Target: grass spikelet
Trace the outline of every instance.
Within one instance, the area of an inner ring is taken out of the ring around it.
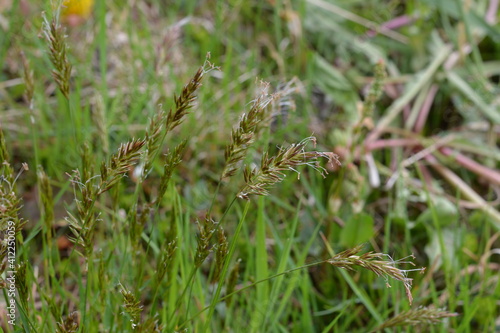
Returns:
[[[109,153],[109,143],[107,123],[105,111],[105,107],[102,95],[98,94],[93,98],[94,102],[94,106],[92,109],[92,119],[94,124],[96,128],[96,134],[98,142],[100,142],[100,148],[104,156],[107,156]]]
[[[229,275],[227,284],[226,289],[226,294],[229,295],[233,294],[234,291],[238,280],[239,274],[240,264],[241,260],[237,260]],[[229,296],[225,298],[226,307],[227,306],[229,307],[232,302],[232,296]]]
[[[95,175],[95,169],[94,165],[95,165],[91,150],[88,143],[86,142],[82,145],[82,150],[80,154],[81,160],[81,171],[80,175],[81,179],[81,182],[85,184],[90,181]]]
[[[157,266],[157,270],[155,276],[158,285],[162,281],[166,274],[168,273],[170,265],[174,259],[177,248],[177,241],[178,240],[174,239],[165,246],[162,249]]]
[[[26,101],[30,106],[31,109],[32,107],[34,92],[34,76],[33,71],[30,67],[30,65],[24,53],[25,52],[21,52],[21,56],[23,67],[23,79],[25,86],[25,92],[24,96]]]
[[[147,222],[151,219],[151,213],[152,209],[150,205],[146,204],[139,206],[135,209],[130,210],[134,216],[130,220],[130,230],[129,234],[131,239],[132,244],[137,247],[141,238],[141,235],[145,227]]]
[[[254,100],[251,108],[249,112],[242,115],[236,128],[232,130],[231,137],[231,143],[226,147],[225,154],[225,167],[222,173],[221,180],[233,176],[240,167],[241,162],[243,161],[250,146],[255,140],[255,135],[260,124],[268,118],[265,112],[265,108],[275,99],[277,95],[268,95],[269,84],[264,82],[260,88],[261,92],[258,97]]]
[[[40,166],[37,173],[38,175],[39,182],[40,188],[40,193],[43,209],[46,232],[50,241],[52,232],[51,233],[52,226],[54,219],[54,205],[52,189],[50,185],[49,178]]]
[[[164,137],[163,129],[165,124],[165,120],[166,114],[161,105],[159,105],[157,112],[154,117],[150,119],[148,127],[146,131],[146,145],[145,162],[142,175],[143,179],[150,173],[153,162],[157,154],[161,147],[161,144],[165,136]]]
[[[377,276],[381,276],[385,278],[387,287],[391,287],[387,280],[390,278],[403,282],[407,297],[411,305],[413,299],[411,292],[412,279],[407,277],[407,273],[411,271],[418,271],[422,272],[426,269],[424,268],[413,270],[402,270],[396,267],[397,264],[402,264],[404,263],[414,265],[412,261],[405,261],[407,258],[395,261],[387,254],[369,252],[359,255],[364,245],[358,245],[357,247],[350,249],[344,251],[327,260],[328,263],[336,267],[352,270],[352,266],[359,266],[374,272]],[[409,257],[413,259],[415,257],[411,256]]]
[[[375,108],[375,104],[379,99],[382,94],[384,82],[387,76],[385,68],[385,64],[383,60],[380,60],[375,66],[375,75],[374,80],[371,86],[363,104],[362,115],[362,119],[369,118],[367,117],[372,117],[374,108]]]
[[[108,280],[107,271],[107,267],[105,259],[103,256],[103,252],[104,251],[100,250],[96,252],[96,260],[98,263],[98,269],[97,273],[98,279],[97,284],[98,282],[98,290],[101,290],[100,294],[100,299],[101,303],[103,303],[107,294],[106,292],[102,292],[107,288]]]
[[[71,70],[72,67],[68,60],[67,53],[68,47],[65,40],[66,38],[63,26],[61,26],[56,17],[54,17],[49,21],[44,13],[43,15],[42,30],[42,35],[45,39],[48,46],[50,59],[55,68],[52,72],[53,77],[57,84],[62,94],[69,100]]]
[[[270,157],[266,151],[261,162],[260,168],[252,170],[248,168],[244,169],[245,186],[237,195],[237,197],[248,200],[250,195],[268,195],[268,189],[277,183],[282,181],[285,176],[284,171],[292,170],[300,174],[296,169],[298,166],[305,165],[309,166],[318,171],[324,176],[326,170],[316,164],[318,156],[326,158],[330,161],[334,160],[338,162],[335,156],[330,153],[314,152],[309,152],[305,151],[305,146],[310,142],[315,142],[315,137],[308,137],[300,142],[293,144],[286,148],[281,148],[277,155]]]
[[[222,269],[223,271],[224,261],[228,255],[229,249],[228,250],[229,244],[227,238],[222,227],[218,227],[217,230],[217,242],[215,256],[215,267],[214,274],[212,278],[212,282],[214,283],[218,281],[221,275]]]
[[[207,59],[204,65],[199,68],[195,74],[183,88],[179,96],[174,95],[174,101],[175,107],[170,109],[167,114],[160,104],[157,112],[154,117],[150,119],[146,132],[146,153],[144,157],[144,167],[142,171],[142,179],[145,179],[150,172],[154,160],[162,148],[162,144],[167,134],[182,123],[185,117],[193,106],[196,99],[196,93],[201,86],[204,75],[215,68]],[[184,142],[179,145],[171,156],[171,161],[167,155],[167,162],[165,166],[167,172],[164,172],[163,184],[167,184],[173,170],[170,167],[178,156],[185,146],[186,142]]]
[[[28,286],[27,267],[27,261],[22,261],[17,265],[16,272],[17,272],[16,277],[15,284],[16,282],[16,288],[18,292],[19,298],[24,307],[28,312],[29,308],[28,305],[28,301],[30,298],[30,291]]]
[[[174,95],[175,106],[174,110],[170,109],[165,119],[166,129],[167,132],[172,130],[181,124],[185,116],[189,113],[189,109],[193,108],[196,97],[195,92],[200,88],[202,80],[205,74],[214,69],[215,67],[207,60],[203,66],[199,68],[195,74],[188,83],[184,87],[180,95],[178,96]]]
[[[198,228],[199,232],[197,243],[197,248],[195,256],[195,267],[200,267],[210,253],[211,251],[210,241],[213,234],[216,230],[218,224],[210,218],[206,218],[201,222],[197,221]]]
[[[0,231],[11,230],[13,229],[15,233],[14,237],[20,232],[24,224],[26,223],[18,214],[21,207],[21,198],[16,195],[15,188],[15,184],[18,178],[22,173],[23,171],[28,170],[27,164],[23,163],[23,165],[17,176],[14,178],[13,174],[0,175]],[[8,165],[9,169],[10,165]]]
[[[184,152],[187,142],[185,139],[180,144],[175,147],[173,151],[168,152],[166,155],[166,159],[163,170],[163,174],[160,180],[159,192],[156,201],[157,203],[160,202],[166,192],[167,189],[174,170],[182,161],[182,153]]]
[[[177,239],[172,239],[168,244],[163,243],[160,252],[160,256],[158,256],[156,266],[156,271],[154,275],[154,289],[153,305],[151,313],[153,313],[156,306],[156,302],[160,290],[160,286],[166,275],[170,274],[172,265],[171,265],[175,257],[177,250]]]
[[[73,333],[78,331],[79,325],[79,317],[78,312],[72,312],[61,322],[57,322],[57,328],[56,332],[59,333]]]
[[[440,323],[442,319],[447,318],[454,317],[459,314],[431,307],[420,307],[416,309],[412,309],[402,312],[386,321],[371,332],[383,331],[388,328],[398,327],[405,326],[420,326]]]
[[[0,128],[0,169],[2,172],[2,179],[5,180],[13,181],[13,170],[9,162],[10,158],[9,153],[6,146],[4,134],[2,128]]]
[[[146,141],[143,139],[133,139],[127,143],[121,145],[118,150],[118,153],[112,156],[108,164],[102,164],[101,169],[101,181],[98,187],[98,196],[112,188],[139,159],[140,155],[140,149],[145,145]]]
[[[94,210],[94,206],[99,196],[116,185],[129,169],[139,160],[140,154],[140,149],[145,145],[145,140],[141,139],[134,139],[129,142],[122,144],[119,148],[117,153],[113,155],[108,163],[102,163],[100,179],[98,184],[94,186],[95,176],[91,176],[92,167],[89,160],[88,149],[84,149],[82,156],[83,164],[83,178],[76,169],[71,176],[71,181],[74,187],[79,189],[81,193],[81,200],[76,200],[78,214],[78,218],[68,212],[67,220],[74,235],[70,240],[84,248],[84,255],[88,259],[93,250],[93,240],[96,223],[99,219],[99,215],[95,214]]]
[[[124,286],[120,284],[121,289],[120,291],[124,298],[123,303],[124,308],[126,313],[130,315],[131,319],[130,318],[131,324],[133,329],[137,328],[140,324],[140,319],[143,308],[141,304],[133,294],[128,290],[126,290]]]

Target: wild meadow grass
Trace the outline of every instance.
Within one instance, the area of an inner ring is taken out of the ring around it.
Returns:
[[[0,331],[5,332],[492,332],[500,328],[499,235],[500,215],[496,198],[500,184],[498,80],[498,2],[375,1],[370,3],[317,0],[283,1],[175,1],[96,1],[92,16],[73,27],[65,16],[61,1],[40,2],[19,0],[0,8],[0,159],[0,288]]]

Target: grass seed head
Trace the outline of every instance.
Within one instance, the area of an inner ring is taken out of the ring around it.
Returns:
[[[432,307],[420,307],[416,309],[411,309],[400,313],[384,322],[383,324],[379,326],[374,330],[372,332],[382,331],[388,328],[391,328],[405,326],[420,326],[440,323],[443,319],[457,316],[459,314]]]
[[[300,142],[291,145],[286,148],[281,148],[275,156],[270,156],[266,151],[262,158],[260,167],[252,170],[249,168],[244,169],[244,174],[245,184],[243,188],[237,195],[240,198],[248,200],[251,195],[268,195],[268,189],[285,178],[285,171],[295,171],[300,178],[300,173],[296,168],[303,165],[311,167],[322,174],[323,176],[327,173],[325,169],[317,164],[318,157],[328,158],[329,162],[332,158],[331,154],[313,151],[311,152],[305,151],[306,145],[311,142],[314,143],[316,142],[314,137],[308,137]]]
[[[70,84],[70,80],[72,67],[67,57],[68,47],[66,41],[66,36],[63,28],[58,21],[56,16],[49,21],[44,13],[43,15],[42,34],[48,46],[50,59],[55,68],[52,72],[53,77],[57,84],[62,94],[69,100]]]
[[[384,277],[386,280],[386,285],[390,288],[389,278],[402,282],[408,299],[411,305],[413,300],[411,292],[412,279],[407,277],[407,273],[411,271],[422,271],[425,269],[407,270],[403,270],[396,267],[396,265],[405,263],[415,265],[410,261],[406,261],[407,257],[395,262],[389,255],[380,253],[369,252],[359,255],[364,245],[358,245],[357,247],[343,251],[326,261],[336,267],[353,270],[353,266],[360,266],[373,272],[378,276]],[[412,255],[410,258],[414,258]]]

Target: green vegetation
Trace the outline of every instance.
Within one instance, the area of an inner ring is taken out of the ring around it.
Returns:
[[[92,17],[79,26],[67,26],[59,16],[60,1],[0,1],[0,288],[0,332],[492,332],[500,328],[500,233],[499,190],[500,183],[499,14],[498,1],[282,0],[254,1],[96,1]]]

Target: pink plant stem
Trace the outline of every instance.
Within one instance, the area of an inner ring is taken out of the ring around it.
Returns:
[[[387,84],[385,87],[385,91],[388,96],[393,99],[396,99],[400,95],[396,84]]]
[[[403,15],[390,20],[383,24],[381,25],[384,27],[390,29],[396,29],[410,24],[414,22],[416,18],[413,18],[407,15]]]
[[[403,112],[403,120],[405,124],[411,112],[411,109],[410,104],[408,104],[404,107]]]
[[[382,139],[372,142],[366,143],[366,151],[370,151],[380,149],[394,147],[400,147],[417,146],[421,144],[419,140],[415,139]]]
[[[382,24],[381,27],[387,29],[397,29],[404,26],[408,25],[414,22],[416,18],[413,18],[407,15],[403,15],[390,20]],[[376,31],[371,30],[366,34],[370,37],[374,37],[377,33]]]
[[[452,156],[458,164],[486,179],[496,184],[500,185],[500,174],[497,170],[491,169],[482,165],[462,154],[447,147],[443,147],[439,149],[442,154],[446,156]]]
[[[426,155],[425,158],[434,169],[444,178],[451,184],[457,188],[461,192],[463,196],[479,206],[483,211],[493,218],[492,223],[496,229],[500,230],[500,213],[495,208],[490,205],[478,194],[466,183],[458,176],[449,169],[441,164],[439,162],[433,155]]]
[[[434,101],[434,99],[439,88],[437,84],[433,84],[429,90],[428,94],[426,97],[418,116],[414,126],[414,132],[419,133],[421,132],[426,122],[431,108]]]
[[[485,19],[488,24],[493,25],[495,24],[497,13],[499,5],[499,0],[490,0],[489,5],[487,11],[485,15]]]

